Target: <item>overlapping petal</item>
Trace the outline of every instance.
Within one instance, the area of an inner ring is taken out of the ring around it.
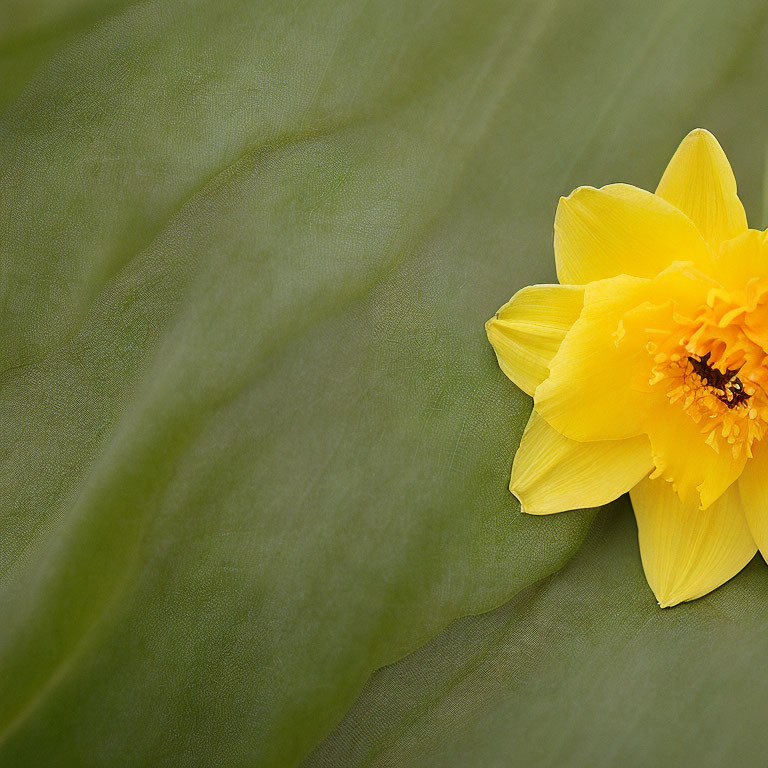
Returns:
[[[522,289],[487,322],[485,327],[488,338],[494,349],[501,369],[515,384],[531,396],[539,383],[545,379],[549,371],[549,363],[557,351],[564,337],[580,314],[583,304],[583,286],[546,285],[534,285]]]
[[[713,275],[719,283],[731,290],[743,290],[755,278],[768,278],[768,232],[751,229],[747,229],[735,237],[723,243],[714,261]]]
[[[510,489],[520,501],[522,510],[530,514],[548,514],[573,509],[597,506],[610,502],[631,488],[653,469],[649,440],[644,436],[618,441],[579,442],[568,439],[549,426],[546,421],[533,410],[513,463]]]
[[[745,453],[736,459],[730,450],[716,450],[705,441],[701,425],[697,423],[676,403],[661,401],[654,409],[650,410],[647,431],[651,444],[657,475],[670,482],[684,503],[706,509],[740,476],[747,460]]]
[[[746,519],[752,535],[764,559],[768,560],[768,444],[761,444],[757,449],[754,456],[747,464],[738,482],[742,505]]]
[[[703,267],[709,264],[710,256],[704,240],[692,221],[678,209],[656,195],[626,184],[613,184],[600,189],[581,187],[559,202],[555,220],[554,246],[558,278],[561,283],[582,284],[623,274],[652,278],[675,261],[689,261]]]
[[[705,240],[716,249],[724,241],[734,237],[747,229],[747,221],[743,206],[738,196],[735,177],[722,147],[711,133],[703,129],[697,129],[688,134],[678,148],[667,167],[657,188],[656,194],[682,211],[695,223]]]
[[[642,563],[649,584],[661,606],[668,607],[703,596],[736,575],[752,558],[757,550],[743,512],[737,487],[733,485],[715,502],[705,510],[700,510],[697,504],[683,504],[667,481],[646,479],[640,482],[630,493],[637,522]]]
[[[535,407],[538,413],[561,434],[578,441],[618,440],[636,436],[645,432],[649,404],[648,394],[633,387],[632,372],[647,369],[647,353],[641,345],[617,344],[617,335],[623,315],[645,300],[651,288],[650,280],[625,275],[586,285],[583,310],[550,363],[550,375],[536,388]]]

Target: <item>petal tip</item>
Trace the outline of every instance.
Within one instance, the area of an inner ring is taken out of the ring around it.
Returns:
[[[559,202],[567,206],[571,204],[577,196],[589,195],[590,194],[602,191],[595,187],[590,185],[582,185],[572,190],[567,196],[562,196],[559,198]]]
[[[528,514],[527,510],[526,510],[521,497],[519,493],[514,484],[514,479],[511,479],[509,487],[510,492],[518,502],[520,507],[520,512],[523,513]]]
[[[698,127],[690,131],[687,137],[700,138],[710,138],[716,140],[714,135],[707,129],[702,127]]]
[[[681,147],[684,144],[689,144],[693,142],[698,142],[715,151],[724,155],[724,151],[720,143],[712,132],[704,128],[699,127],[694,129],[687,134],[681,143]]]
[[[488,340],[495,349],[494,338],[498,335],[499,331],[498,325],[499,321],[498,312],[484,323],[484,329]]]
[[[686,598],[682,598],[673,594],[666,594],[668,595],[654,593],[660,608],[665,609],[674,607],[684,602]]]

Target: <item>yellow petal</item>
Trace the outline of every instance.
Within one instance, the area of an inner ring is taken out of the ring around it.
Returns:
[[[768,278],[768,232],[748,229],[737,236],[723,243],[714,261],[712,275],[724,287],[737,294],[745,290],[747,284],[755,278]]]
[[[519,387],[530,395],[547,375],[549,362],[557,351],[564,337],[579,315],[583,302],[583,288],[579,286],[545,285],[534,285],[522,289],[485,324],[487,336],[495,351],[502,371]]]
[[[768,561],[768,444],[763,443],[758,446],[753,458],[749,460],[738,482],[739,489],[746,519],[752,535],[764,558]]]
[[[510,489],[520,502],[522,511],[531,514],[546,514],[606,504],[626,492],[650,472],[653,467],[649,442],[645,435],[621,441],[606,441],[582,443],[571,440],[558,433],[533,411],[525,430],[513,464]]]
[[[732,486],[706,510],[700,510],[696,504],[683,504],[667,481],[646,479],[640,482],[630,493],[638,527],[640,550],[644,571],[649,584],[662,607],[668,607],[703,596],[728,580],[741,570],[753,557],[757,549],[746,522],[736,486]]]
[[[701,423],[696,423],[682,408],[679,403],[671,403],[664,398],[649,414],[647,428],[658,476],[672,482],[674,489],[685,503],[706,509],[740,476],[747,460],[744,453],[737,459],[728,448],[717,451],[705,441]]]
[[[747,229],[747,221],[743,206],[738,197],[735,177],[723,149],[713,135],[704,129],[697,129],[688,134],[676,151],[663,175],[656,191],[657,195],[665,199],[682,211],[696,224],[706,241],[716,248],[723,241],[734,237]]]
[[[608,280],[598,281],[585,286],[584,308],[550,363],[550,375],[535,390],[535,410],[560,433],[574,440],[582,441],[626,439],[645,432],[647,411],[650,404],[648,394],[634,387],[632,377],[636,371],[644,371],[647,380],[649,367],[647,350],[640,344],[616,344],[623,314],[644,301],[651,287],[650,281],[634,277],[621,276]]]
[[[558,278],[561,283],[580,284],[624,274],[652,278],[675,261],[689,261],[703,267],[709,264],[709,253],[702,237],[690,219],[664,200],[646,191],[624,184],[614,184],[600,189],[581,187],[566,198],[561,198],[556,214],[554,245]]]

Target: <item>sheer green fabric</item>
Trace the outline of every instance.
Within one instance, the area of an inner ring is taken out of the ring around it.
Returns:
[[[305,760],[349,711],[372,672],[421,647],[457,619],[505,604],[513,622],[529,587],[563,567],[580,548],[595,513],[587,510],[540,519],[523,516],[506,488],[513,455],[531,404],[498,370],[482,324],[518,287],[553,280],[552,225],[556,200],[580,183],[602,184],[621,179],[652,189],[679,139],[694,125],[707,124],[728,149],[752,223],[758,220],[765,129],[754,111],[766,87],[763,4],[589,2],[353,0],[0,0],[0,766],[291,766]],[[599,579],[659,623],[648,588],[606,553]],[[624,648],[638,624],[610,611],[599,615],[595,642],[574,646],[590,670],[601,642]],[[579,586],[562,573],[548,620],[579,626]],[[672,614],[676,627],[710,625],[713,648],[722,640],[707,601]],[[729,661],[759,689],[748,646],[738,646]],[[699,684],[682,670],[636,695]],[[710,695],[706,711],[737,728],[744,722]],[[633,690],[644,656],[625,655],[622,668]],[[407,753],[415,766],[439,758],[440,750],[425,737],[425,751]],[[617,545],[637,557],[629,518]],[[522,709],[530,692],[517,686],[506,697]],[[360,729],[377,713],[356,706]],[[486,755],[504,746],[489,729]],[[359,754],[325,752],[343,765]]]
[[[721,766],[733,760],[745,764],[762,764],[768,752],[761,730],[766,677],[761,660],[766,651],[768,570],[759,555],[738,577],[701,600],[662,611],[652,603],[637,552],[636,529],[629,504],[622,501],[604,508],[580,551],[559,573],[529,588],[498,610],[458,621],[422,649],[373,677],[348,715],[304,765],[320,768],[335,766],[523,766]]]

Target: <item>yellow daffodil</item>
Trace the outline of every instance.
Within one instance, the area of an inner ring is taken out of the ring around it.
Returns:
[[[513,463],[510,488],[528,514],[545,514],[604,504],[629,491],[637,522],[641,557],[647,579],[662,608],[703,596],[737,574],[759,550],[768,558],[768,233],[749,229],[730,165],[716,138],[701,128],[689,134],[673,156],[654,194],[626,184],[579,188],[559,203],[555,219],[554,251],[559,284],[523,287],[485,326],[503,372],[534,399],[534,407]]]

